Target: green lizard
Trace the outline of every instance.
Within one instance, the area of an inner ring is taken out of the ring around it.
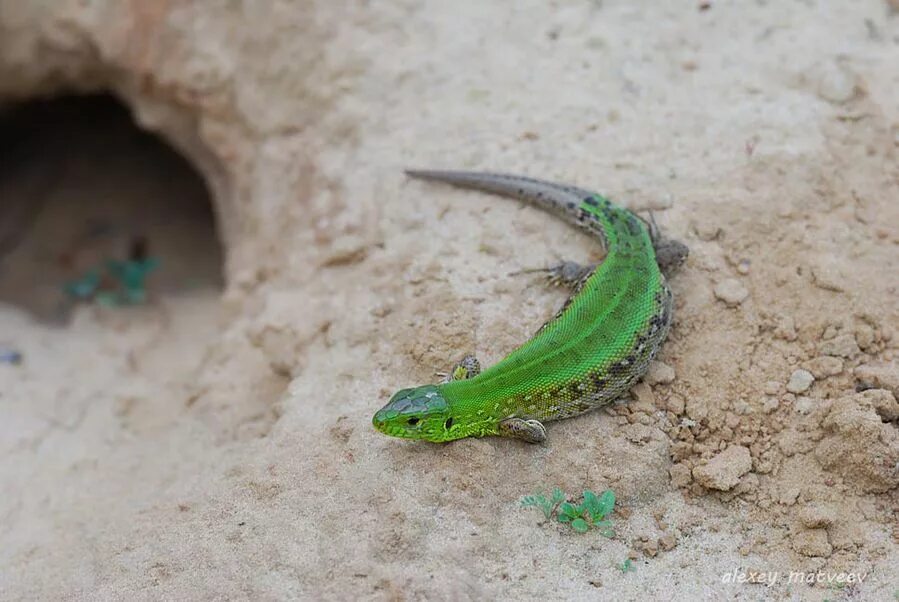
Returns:
[[[547,438],[543,422],[567,418],[615,401],[641,378],[666,337],[672,320],[672,294],[664,276],[686,260],[688,248],[680,242],[660,239],[653,223],[650,227],[625,208],[619,207],[600,195],[579,188],[512,175],[451,171],[406,171],[412,177],[433,180],[528,201],[599,237],[607,253],[597,268],[566,261],[546,270],[553,281],[571,286],[574,291],[562,309],[527,342],[491,368],[481,372],[479,362],[471,355],[460,360],[442,383],[400,390],[373,417],[374,428],[391,436],[442,442],[473,436],[507,436],[538,444]]]

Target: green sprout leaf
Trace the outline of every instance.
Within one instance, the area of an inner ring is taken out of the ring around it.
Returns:
[[[571,522],[571,528],[579,533],[583,533],[587,532],[589,528],[589,524],[582,518],[577,518]]]
[[[577,507],[568,502],[564,502],[559,506],[558,521],[564,523],[568,523],[580,517],[580,513]]]
[[[585,490],[583,493],[583,506],[585,510],[592,514],[590,515],[599,516],[600,502],[596,495],[591,490]]]
[[[615,502],[616,501],[614,492],[611,490],[606,490],[600,497],[598,501],[598,508],[599,512],[597,513],[600,517],[604,517],[611,513],[614,508]]]
[[[560,504],[566,500],[566,496],[564,492],[559,488],[555,487],[552,493],[552,497],[551,501],[552,501],[554,505]]]

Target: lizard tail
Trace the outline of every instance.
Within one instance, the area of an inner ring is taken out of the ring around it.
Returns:
[[[578,219],[581,202],[594,193],[576,187],[520,176],[497,173],[458,171],[406,169],[405,173],[408,177],[445,183],[463,188],[482,191],[525,201],[557,215],[578,226],[582,226]]]

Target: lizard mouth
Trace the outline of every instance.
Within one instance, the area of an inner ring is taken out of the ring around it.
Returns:
[[[384,434],[395,437],[404,438],[414,438],[414,435],[406,428],[396,425],[393,421],[396,417],[397,413],[395,410],[381,409],[373,415],[372,423],[374,428]]]
[[[379,431],[387,434],[388,424],[388,419],[386,415],[386,411],[382,409],[375,413],[372,420],[372,423],[375,429]]]

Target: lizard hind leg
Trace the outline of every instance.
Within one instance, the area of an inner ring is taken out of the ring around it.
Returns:
[[[571,288],[578,288],[586,278],[587,278],[596,270],[596,265],[584,265],[571,261],[566,260],[547,268],[540,268],[521,270],[512,274],[541,272],[546,273],[547,280],[551,285],[560,286],[565,286]]]
[[[651,210],[649,213],[649,220],[643,220],[648,224],[650,237],[655,251],[657,263],[660,269],[664,274],[669,275],[676,271],[686,260],[689,254],[689,248],[683,243],[677,240],[664,237],[654,217],[654,215]]]
[[[476,357],[472,354],[468,354],[452,366],[451,370],[447,373],[438,373],[438,376],[443,377],[443,383],[460,380],[466,380],[472,378],[480,373],[481,369],[480,363]]]
[[[676,271],[686,260],[689,254],[689,248],[683,243],[674,239],[662,239],[654,242],[657,263],[660,269],[664,274],[669,275]]]
[[[508,418],[500,422],[498,433],[500,436],[519,439],[529,443],[543,443],[546,439],[546,428],[539,420],[527,420],[520,418]]]

